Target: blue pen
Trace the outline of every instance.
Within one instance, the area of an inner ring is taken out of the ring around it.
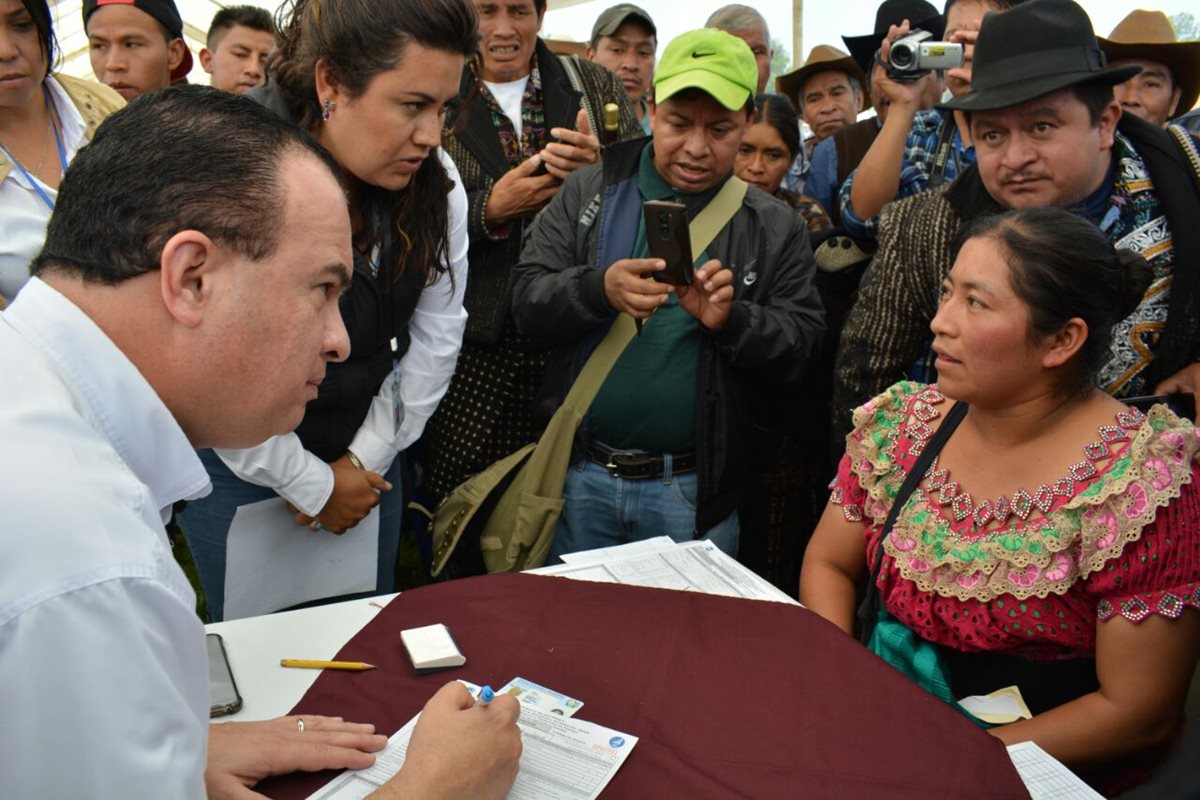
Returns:
[[[496,695],[490,685],[485,685],[480,690],[477,702],[485,704],[490,703]]]

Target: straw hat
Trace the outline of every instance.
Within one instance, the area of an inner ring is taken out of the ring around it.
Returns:
[[[1182,113],[1192,108],[1200,95],[1200,41],[1179,41],[1168,17],[1161,11],[1134,10],[1121,21],[1107,38],[1099,37],[1100,46],[1111,61],[1127,59],[1142,59],[1163,64],[1170,69],[1181,94],[1176,112]]]
[[[866,76],[853,57],[841,50],[828,45],[817,45],[810,52],[804,64],[791,72],[777,77],[775,83],[776,92],[788,96],[797,110],[801,109],[800,96],[805,81],[812,76],[821,72],[840,71],[856,78],[863,89],[863,111],[871,107],[871,100],[866,90],[867,82]]]

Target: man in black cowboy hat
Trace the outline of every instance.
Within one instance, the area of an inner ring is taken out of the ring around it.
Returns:
[[[867,271],[844,330],[835,373],[835,411],[840,425],[848,427],[850,410],[914,369],[919,379],[928,381],[929,323],[935,313],[940,286],[951,265],[951,243],[965,222],[1010,208],[1052,206],[1067,209],[1091,221],[1119,245],[1142,253],[1154,271],[1155,280],[1138,309],[1115,328],[1112,355],[1099,376],[1100,387],[1119,397],[1166,391],[1196,391],[1200,386],[1200,196],[1190,177],[1187,157],[1171,134],[1132,115],[1123,115],[1111,88],[1133,76],[1138,67],[1109,68],[1084,10],[1071,0],[1032,0],[1006,13],[985,16],[975,51],[971,91],[943,106],[963,113],[979,160],[944,191],[932,190],[890,205],[881,216],[878,251]]]
[[[951,181],[976,159],[965,135],[965,124],[953,114],[924,105],[924,93],[920,84],[895,81],[884,75],[873,83],[889,105],[889,118],[854,173],[840,183],[835,204],[848,233],[861,239],[873,239],[876,234],[879,213],[887,203]],[[891,42],[917,28],[928,30],[964,47],[964,65],[945,71],[944,82],[954,96],[969,92],[974,44],[984,13],[1006,11],[1025,0],[947,0],[943,22],[935,28],[908,18],[883,31],[878,60],[885,63],[890,56]]]

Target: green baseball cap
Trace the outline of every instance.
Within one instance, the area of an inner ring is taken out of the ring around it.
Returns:
[[[656,103],[661,103],[681,91],[695,87],[709,94],[727,109],[736,110],[744,107],[753,97],[757,87],[758,71],[754,55],[744,41],[723,31],[710,27],[683,33],[668,44],[655,71],[654,86]]]

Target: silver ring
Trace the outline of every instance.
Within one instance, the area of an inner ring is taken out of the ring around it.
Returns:
[[[315,520],[308,525],[308,529],[315,531],[320,531],[324,530],[324,525],[319,521]]]
[[[303,718],[297,718],[297,730],[300,734],[304,732],[306,727]]]

